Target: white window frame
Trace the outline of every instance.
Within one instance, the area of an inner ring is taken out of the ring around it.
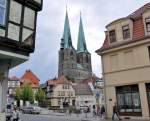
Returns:
[[[5,4],[4,5],[0,4],[0,8],[1,6],[4,10],[4,16],[3,21],[4,22],[0,23],[0,26],[4,26],[6,23],[6,8],[7,0],[3,0],[5,1]]]
[[[146,29],[147,33],[150,33],[150,31],[147,26],[148,25],[150,24],[150,17],[146,17],[148,18],[145,18]]]

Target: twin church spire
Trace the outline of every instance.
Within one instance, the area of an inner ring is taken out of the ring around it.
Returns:
[[[72,44],[72,40],[71,35],[69,22],[68,13],[66,10],[66,14],[64,27],[63,36],[61,40],[61,48],[73,48]],[[77,48],[77,52],[88,52],[87,48],[86,43],[84,32],[82,21],[81,14],[80,15],[80,21],[79,26],[78,39]]]
[[[72,41],[70,29],[69,20],[67,11],[66,10],[66,15],[65,20],[64,29],[63,36],[61,40],[61,48],[72,48],[73,46],[72,45]]]

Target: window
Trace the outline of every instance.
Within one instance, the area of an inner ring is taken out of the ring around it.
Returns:
[[[58,92],[58,96],[61,96],[61,92],[59,90]]]
[[[5,16],[6,12],[6,0],[0,0],[0,25],[5,25],[5,21],[6,17],[5,18],[6,14]]]
[[[150,32],[150,17],[145,19],[147,32]]]
[[[73,59],[74,59],[73,51],[71,51],[70,54],[70,58]]]
[[[111,30],[109,33],[110,43],[116,42],[116,37],[115,30]]]
[[[88,64],[89,59],[87,54],[86,57],[86,61]]]
[[[127,39],[130,38],[130,30],[129,25],[124,26],[122,27],[123,35],[123,39]]]
[[[129,85],[127,86],[122,86],[116,87],[117,101],[118,106],[120,109],[120,113],[126,113],[131,112],[131,116],[134,112],[134,116],[137,112],[138,114],[141,113],[141,105],[139,92],[138,85]]]
[[[80,63],[80,59],[78,55],[77,58],[77,63]]]
[[[150,46],[148,46],[148,48],[149,58],[150,60]]]
[[[65,96],[65,92],[63,90],[61,93],[61,96]]]

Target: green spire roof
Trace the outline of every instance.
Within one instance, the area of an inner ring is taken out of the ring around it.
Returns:
[[[72,41],[71,37],[70,28],[68,16],[67,10],[66,13],[65,22],[63,35],[61,43],[61,47],[66,48],[72,48]]]
[[[81,15],[80,14],[80,19],[79,28],[78,39],[77,52],[88,52],[86,45],[85,37],[84,33],[84,29],[83,28]]]

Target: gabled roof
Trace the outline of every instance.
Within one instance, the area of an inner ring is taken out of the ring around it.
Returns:
[[[128,17],[134,19],[136,19],[142,16],[143,12],[145,12],[145,10],[150,9],[150,2],[146,4],[135,11],[126,17]]]
[[[47,84],[50,85],[55,85],[53,86],[60,84],[71,84],[71,80],[70,82],[64,75],[61,75],[60,77],[50,80],[47,81]]]
[[[13,76],[9,78],[9,81],[19,81],[21,79],[17,78],[19,77]]]
[[[102,78],[97,77],[95,74],[91,76],[86,79],[83,80],[83,83],[88,84],[89,82],[94,83],[98,80],[102,80]]]
[[[87,48],[86,43],[84,32],[82,21],[81,14],[80,16],[80,20],[79,27],[78,40],[77,48],[77,52],[88,52]]]
[[[118,47],[123,46],[121,45],[125,45],[136,42],[141,41],[147,38],[150,38],[150,36],[149,35],[145,35],[144,28],[143,20],[142,18],[142,14],[145,10],[150,9],[150,2],[146,4],[131,14],[126,17],[127,18],[131,18],[129,19],[133,20],[133,35],[131,40],[119,42],[111,45],[109,43],[108,36],[108,32],[106,32],[105,39],[103,44],[101,48],[97,50],[96,49],[96,53],[103,52],[103,51]]]
[[[88,84],[78,83],[74,85],[73,86],[73,87],[75,91],[76,95],[93,95],[92,91],[89,85]]]
[[[21,82],[26,82],[24,81],[32,83],[37,84],[39,85],[39,81],[40,81],[38,77],[30,70],[26,70],[26,71],[22,77],[21,78]]]

